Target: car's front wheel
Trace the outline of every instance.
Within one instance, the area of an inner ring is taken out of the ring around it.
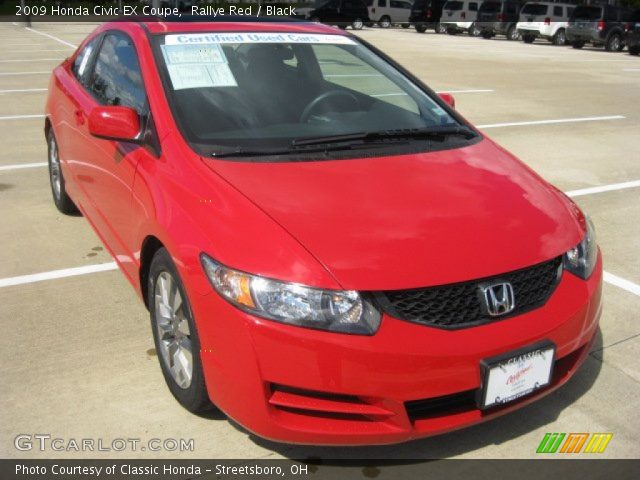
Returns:
[[[427,29],[427,26],[423,24],[416,24],[415,27],[416,31],[420,33],[425,33]]]
[[[174,263],[166,249],[160,248],[153,257],[148,278],[148,302],[155,346],[163,375],[171,393],[184,408],[195,413],[206,411],[212,408],[205,385],[200,352],[200,344],[189,301]]]
[[[66,192],[65,180],[63,174],[60,161],[59,150],[56,138],[52,128],[47,131],[48,159],[49,176],[53,199],[56,207],[61,213],[69,215],[77,213],[78,209]]]
[[[362,19],[358,18],[354,19],[351,25],[354,30],[360,30],[362,29],[364,25],[364,21]]]
[[[618,34],[612,34],[607,40],[605,47],[606,51],[620,51],[624,48],[624,44],[622,42],[621,36]]]
[[[559,29],[556,33],[552,38],[552,43],[557,46],[562,46],[566,44],[566,34],[564,29]]]
[[[391,20],[389,16],[383,16],[378,23],[381,28],[388,28],[392,26]]]

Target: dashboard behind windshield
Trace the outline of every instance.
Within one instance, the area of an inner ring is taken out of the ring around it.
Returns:
[[[174,115],[186,139],[199,151],[214,155],[219,148],[283,148],[301,139],[354,133],[406,129],[444,128],[461,125],[458,121],[422,90],[389,64],[366,47],[349,37],[338,35],[231,32],[230,33],[178,34],[163,35],[157,39],[157,55]]]

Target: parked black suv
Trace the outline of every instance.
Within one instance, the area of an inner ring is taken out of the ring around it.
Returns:
[[[519,18],[519,14],[523,4],[517,0],[486,0],[480,6],[478,11],[476,23],[479,27],[483,38],[489,39],[496,35],[504,35],[510,40],[518,40],[520,37],[516,27]]]
[[[335,25],[345,29],[350,25],[353,29],[360,30],[366,24],[370,23],[367,5],[364,0],[316,0],[314,5],[307,15],[308,19],[326,24]]]
[[[446,28],[440,25],[440,21],[442,14],[443,7],[447,0],[415,0],[412,7],[409,19],[410,24],[414,25],[417,32],[424,33],[429,27],[439,33],[446,33]]]
[[[631,22],[627,24],[625,29],[626,31],[624,41],[628,48],[630,55],[636,55],[640,54],[640,10],[638,10],[633,14]]]
[[[577,6],[570,18],[566,33],[567,41],[575,48],[582,48],[587,42],[597,46],[604,46],[607,51],[621,51],[624,47],[624,41],[625,25],[633,20],[633,9],[608,5],[591,5],[587,6]]]

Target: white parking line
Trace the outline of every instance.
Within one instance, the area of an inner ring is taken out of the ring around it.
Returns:
[[[9,120],[30,119],[40,118],[44,118],[46,116],[42,114],[35,114],[33,115],[24,115],[4,116],[0,116],[0,121]]]
[[[116,270],[118,265],[114,262],[64,269],[19,276],[0,279],[0,288],[18,285],[33,283],[48,280],[88,274],[107,271]]]
[[[623,189],[640,187],[640,181],[629,181],[620,183],[587,188],[569,191],[565,192],[569,197],[574,197],[593,194],[612,191],[621,190]]]
[[[640,285],[634,283],[630,281],[605,271],[603,274],[603,278],[605,282],[615,286],[633,294],[640,297]]]
[[[40,58],[36,59],[18,59],[0,60],[0,63],[12,63],[29,62],[50,61],[61,61],[65,59],[63,58]]]
[[[49,164],[46,162],[41,162],[37,163],[28,163],[20,164],[4,165],[0,165],[0,171],[4,171],[22,169],[42,167],[45,167]]]
[[[626,117],[619,115],[614,115],[612,116],[589,117],[546,120],[516,122],[492,124],[480,125],[475,126],[480,129],[501,128],[505,127],[520,126],[540,125],[581,122],[602,121],[626,119]]]
[[[71,48],[77,48],[77,45],[75,45],[71,43],[54,36],[34,29],[29,27],[24,28],[28,31],[47,37],[55,41],[65,45]]]
[[[33,71],[29,72],[4,72],[0,73],[0,76],[7,76],[26,75],[32,75],[47,74],[51,74],[51,71]]]
[[[448,90],[438,91],[435,93],[447,93],[454,94],[473,93],[486,93],[495,92],[495,90],[489,89],[470,89],[468,90]]]
[[[630,68],[628,69],[623,69],[623,71],[628,72],[640,72],[640,69],[636,68]]]
[[[43,92],[49,90],[46,88],[32,88],[30,89],[16,89],[4,90],[0,90],[0,94],[17,93],[41,92]]]

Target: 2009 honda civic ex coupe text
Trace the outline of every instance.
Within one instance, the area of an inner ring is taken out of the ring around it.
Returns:
[[[77,208],[87,218],[148,307],[161,368],[172,395],[192,413],[216,406],[257,435],[280,441],[315,444],[377,444],[398,442],[455,429],[498,416],[543,396],[567,381],[581,365],[595,336],[601,308],[602,265],[591,222],[572,201],[466,122],[454,109],[451,95],[439,96],[373,46],[331,27],[305,22],[210,22],[107,23],[99,27],[51,76],[45,130],[53,195],[57,209],[67,213]]]

